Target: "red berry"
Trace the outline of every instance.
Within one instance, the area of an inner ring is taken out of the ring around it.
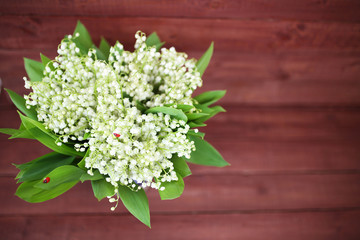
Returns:
[[[50,178],[49,177],[45,177],[47,178],[44,178],[43,183],[47,183],[50,182]]]
[[[116,138],[120,137],[120,134],[116,133],[113,133]]]

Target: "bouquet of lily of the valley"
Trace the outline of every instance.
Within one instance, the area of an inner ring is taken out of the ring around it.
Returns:
[[[189,59],[185,53],[177,52],[174,47],[167,49],[162,47],[163,43],[155,33],[147,37],[139,30],[135,35],[135,50],[132,52],[124,50],[123,45],[117,41],[113,47],[103,38],[96,48],[85,26],[78,22],[74,34],[65,36],[58,48],[58,56],[52,60],[41,54],[41,62],[25,59],[25,68],[29,78],[24,77],[25,88],[32,89],[31,93],[23,97],[10,90],[6,90],[19,111],[21,122],[19,129],[0,128],[1,133],[9,134],[13,138],[25,138],[37,140],[54,151],[31,161],[16,166],[20,171],[16,178],[21,183],[16,192],[17,196],[31,203],[41,202],[57,197],[70,189],[79,182],[91,181],[93,193],[99,201],[107,197],[114,205],[111,210],[115,209],[120,200],[133,215],[146,225],[150,226],[150,217],[148,201],[144,188],[152,188],[158,190],[162,200],[178,198],[184,190],[183,178],[192,174],[186,162],[220,167],[229,165],[221,156],[204,138],[204,133],[198,131],[198,127],[205,126],[204,122],[218,113],[225,110],[220,106],[210,106],[225,95],[225,91],[211,91],[192,97],[193,90],[202,85],[202,76],[212,56],[213,43],[199,60]]]

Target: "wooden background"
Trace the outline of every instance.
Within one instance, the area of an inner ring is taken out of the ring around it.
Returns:
[[[134,218],[121,205],[114,214],[109,211],[110,203],[99,202],[93,197],[89,183],[79,184],[63,196],[42,204],[29,204],[14,196],[16,170],[10,163],[23,163],[49,151],[44,147],[29,140],[7,140],[5,135],[0,135],[0,239],[7,239],[243,239],[308,239],[360,239],[360,0],[257,0],[253,1],[233,0],[166,1],[140,0],[127,1],[105,0],[36,0],[0,0],[0,76],[5,87],[25,94],[22,78],[25,74],[22,57],[39,59],[39,51],[54,58],[57,46],[64,35],[72,32],[78,19],[86,25],[96,42],[104,35],[112,44],[118,39],[130,50],[134,42],[134,34],[139,28],[149,34],[155,30],[167,44],[194,57],[200,57],[212,40],[216,43],[214,57],[204,77],[204,86],[201,90],[227,89],[228,93],[221,103],[229,111],[211,120],[205,130],[207,138],[233,166],[224,168],[214,168],[191,165],[193,175],[185,179],[186,187],[182,197],[172,201],[160,201],[156,192],[148,191],[152,220],[152,230],[148,229]],[[0,127],[18,127],[19,121],[15,110],[3,90],[0,96]]]

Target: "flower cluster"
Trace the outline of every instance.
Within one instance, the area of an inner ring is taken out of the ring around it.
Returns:
[[[158,53],[155,47],[147,47],[145,33],[137,32],[135,36],[136,40],[134,52],[125,51],[119,42],[111,47],[108,61],[98,60],[95,49],[90,49],[85,56],[72,40],[76,37],[69,35],[63,40],[58,49],[59,54],[54,61],[47,63],[42,81],[36,82],[30,82],[25,77],[25,88],[32,88],[33,92],[26,96],[26,102],[28,106],[35,106],[38,114],[38,120],[59,136],[58,144],[65,143],[69,141],[77,141],[75,148],[79,151],[88,151],[88,155],[85,160],[85,165],[91,176],[96,169],[115,187],[115,191],[119,184],[127,186],[134,190],[144,186],[162,190],[161,182],[178,180],[171,159],[174,154],[190,158],[191,151],[195,150],[194,144],[186,137],[189,127],[185,121],[172,118],[168,114],[158,113],[146,113],[136,107],[140,104],[148,108],[159,106],[182,104],[193,105],[191,95],[195,89],[201,85],[202,81],[193,59],[188,60],[186,54],[177,52],[173,47],[169,49],[162,48]]]

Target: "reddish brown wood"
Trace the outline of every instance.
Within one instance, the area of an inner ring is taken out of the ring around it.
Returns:
[[[223,105],[227,109],[227,113],[222,113],[208,121],[208,126],[199,130],[206,132],[206,138],[210,141],[215,139],[232,141],[236,140],[267,141],[329,141],[345,141],[349,140],[354,141],[358,140],[360,113],[357,108],[268,108],[264,107],[260,108],[243,107],[228,105]],[[0,114],[6,116],[0,119],[0,126],[5,127],[17,127],[21,124],[17,113],[14,108],[11,109],[4,109]]]
[[[293,213],[272,213],[240,214],[236,213],[230,214],[218,214],[210,215],[206,214],[164,215],[152,215],[152,229],[148,229],[134,218],[128,215],[122,216],[117,215],[109,216],[53,216],[9,216],[0,218],[0,233],[3,238],[11,240],[20,239],[28,240],[49,239],[55,240],[72,239],[87,239],[91,240],[104,239],[116,239],[120,237],[124,239],[170,239],[179,240],[188,239],[201,240],[205,239],[224,240],[235,240],[242,239],[261,240],[265,238],[271,240],[279,239],[310,240],[335,240],[340,239],[357,240],[360,234],[358,223],[360,212],[336,211],[338,212],[323,212],[311,213],[307,212]]]
[[[117,39],[124,44],[126,48],[131,48],[134,43],[134,33],[140,29],[146,33],[157,32],[163,41],[175,46],[180,50],[189,50],[204,51],[213,40],[217,50],[268,52],[278,51],[284,49],[303,49],[360,50],[360,24],[356,23],[320,22],[309,22],[277,21],[219,19],[215,21],[211,19],[197,19],[197,20],[181,18],[131,18],[115,17],[109,18],[83,17],[35,17],[1,16],[0,25],[2,32],[2,40],[0,44],[0,49],[37,49],[41,51],[56,48],[63,36],[72,33],[79,18],[88,28],[96,43],[99,43],[100,36],[104,36],[114,43]]]
[[[269,174],[284,173],[291,174],[311,172],[320,173],[337,172],[335,171],[347,172],[360,171],[360,165],[359,159],[360,157],[359,142],[357,141],[305,142],[297,141],[286,142],[282,141],[264,141],[226,140],[213,138],[209,140],[220,152],[227,161],[231,163],[231,167],[221,168],[209,167],[191,164],[191,169],[194,175],[201,174],[221,174],[225,173],[234,174]],[[39,143],[29,140],[6,140],[0,140],[0,154],[1,158],[0,165],[0,175],[15,176],[18,171],[11,163],[21,164],[36,158],[51,151]]]
[[[289,172],[320,171],[332,171],[336,170],[347,171],[352,169],[360,170],[359,160],[360,155],[359,144],[357,133],[359,129],[360,114],[356,108],[339,109],[327,108],[316,108],[312,109],[304,108],[293,109],[289,108],[248,108],[232,106],[224,106],[228,111],[210,120],[208,127],[202,130],[206,133],[206,139],[215,146],[233,166],[226,168],[215,168],[192,165],[193,173],[222,173],[226,172],[251,174],[260,173]],[[10,163],[24,163],[42,155],[50,150],[35,141],[18,139],[14,140],[8,140],[6,135],[0,134],[0,155],[3,159],[0,163],[0,174],[15,175],[17,171]],[[1,111],[0,127],[18,127],[20,123],[19,117],[14,108]]]
[[[174,212],[219,211],[270,210],[289,210],[347,208],[360,207],[360,174],[354,174],[286,175],[263,175],[245,176],[238,174],[229,174],[225,173],[216,175],[193,175],[185,178],[185,189],[183,194],[179,199],[168,201],[161,201],[156,190],[147,191],[152,212]],[[15,196],[16,185],[14,180],[10,177],[0,177],[0,192],[3,197],[2,204],[7,207],[0,210],[0,214],[42,214],[50,212],[53,214],[58,213],[103,213],[110,212],[111,204],[104,200],[100,203],[94,198],[89,182],[80,185],[60,197],[41,204],[29,204]],[[116,212],[127,212],[122,205]]]
[[[360,68],[359,53],[336,51],[292,51],[280,52],[275,54],[231,52],[215,51],[212,61],[203,78],[204,84],[195,94],[208,90],[221,89],[227,89],[227,94],[223,101],[225,103],[234,103],[256,105],[284,105],[288,106],[295,105],[334,105],[338,106],[351,105],[360,106]],[[26,75],[23,64],[23,57],[39,60],[39,50],[22,50],[16,51],[0,50],[0,74],[4,87],[8,88],[20,93],[25,93],[22,77]],[[53,58],[56,53],[56,46],[54,49],[40,52]],[[189,56],[200,57],[202,53],[190,51]],[[0,105],[7,104],[0,100]]]
[[[0,28],[2,40],[0,44],[0,74],[5,86],[24,94],[22,57],[39,58],[39,51],[53,57],[57,46],[63,36],[72,32],[78,19],[84,22],[97,44],[102,34],[113,43],[119,39],[127,49],[132,49],[134,33],[140,28],[147,33],[156,31],[168,46],[174,45],[177,50],[188,52],[191,57],[200,57],[212,40],[216,42],[214,57],[204,77],[204,87],[196,93],[216,89],[227,89],[228,93],[221,103],[229,111],[211,120],[205,129],[206,137],[232,165],[225,168],[215,168],[191,165],[193,175],[185,179],[186,187],[182,197],[172,201],[161,201],[155,191],[148,191],[152,213],[152,231],[146,228],[120,206],[114,215],[109,210],[111,204],[105,201],[99,202],[93,197],[89,183],[80,184],[63,196],[42,204],[29,204],[14,196],[16,169],[10,164],[28,161],[49,151],[45,146],[28,140],[9,141],[0,134],[0,237],[6,239],[196,239],[360,239],[358,220],[360,216],[360,154],[358,137],[360,118],[360,27],[359,2],[354,0],[254,1],[249,2],[224,0],[176,1],[117,1],[111,0],[85,1],[24,1],[0,1]],[[8,97],[0,93],[0,127],[17,127],[19,123],[15,108],[11,106]]]
[[[187,1],[183,0],[175,1],[151,1],[147,0],[125,1],[108,0],[85,2],[80,0],[70,1],[53,1],[49,0],[33,1],[25,1],[17,0],[13,1],[0,3],[1,14],[6,15],[29,15],[92,16],[96,16],[161,17],[200,18],[222,18],[251,19],[282,19],[334,21],[360,21],[359,13],[360,7],[358,0],[343,0],[321,1],[307,0],[292,2],[284,0],[271,1],[261,0],[248,2],[232,0],[209,0]]]
[[[357,108],[340,109],[338,108],[260,108],[233,106],[224,105],[225,109],[227,109],[227,113],[220,114],[213,119],[204,130],[207,134],[209,140],[219,137],[229,139],[238,139],[265,140],[272,141],[276,140],[281,141],[322,141],[351,140],[356,141],[357,137],[357,132],[359,132],[360,113]]]

